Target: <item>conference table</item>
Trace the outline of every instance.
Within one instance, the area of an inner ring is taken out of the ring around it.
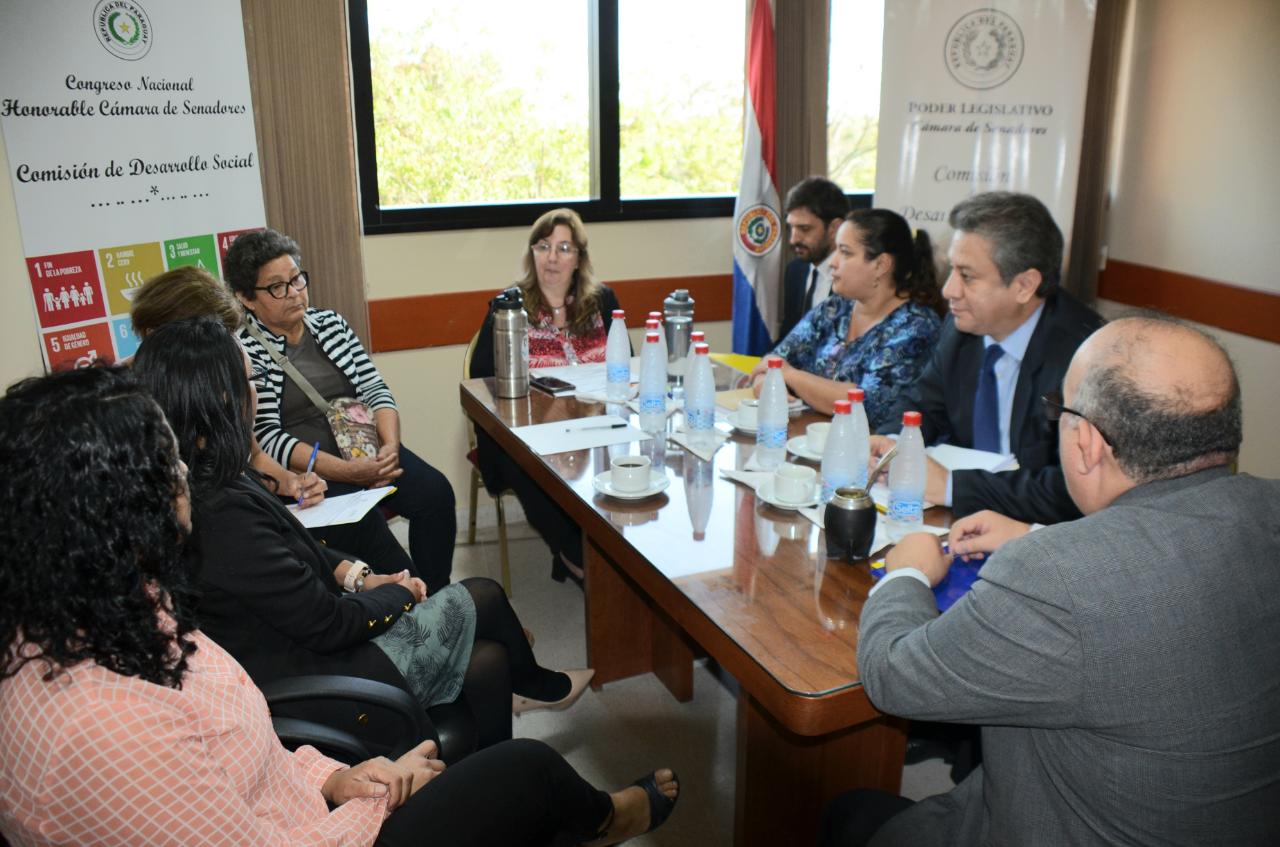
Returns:
[[[754,438],[737,432],[707,462],[660,436],[649,440],[539,456],[511,428],[603,414],[629,415],[627,408],[553,397],[534,391],[519,399],[496,398],[493,379],[471,379],[460,383],[461,404],[468,417],[499,444],[583,528],[587,654],[595,688],[638,674],[653,673],[681,703],[693,698],[693,661],[706,655],[737,680],[737,760],[734,845],[815,845],[822,808],[836,794],[859,786],[897,792],[904,760],[906,721],[881,714],[870,703],[861,684],[856,659],[859,613],[873,583],[868,562],[827,560],[823,532],[801,514],[759,502],[751,488],[720,477],[723,470],[742,469],[754,449]],[[609,469],[613,456],[642,453],[671,480],[664,492],[644,500],[622,501],[596,492],[592,479]],[[826,417],[807,410],[791,418],[789,436],[802,434],[806,424]],[[717,364],[718,389],[734,388],[744,376]],[[935,509],[926,515],[930,523],[946,523],[945,510]],[[668,419],[668,432],[681,415],[677,412]]]

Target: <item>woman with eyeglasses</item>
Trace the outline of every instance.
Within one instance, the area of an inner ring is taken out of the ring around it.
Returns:
[[[89,368],[20,381],[0,401],[0,621],[0,844],[191,845],[541,845],[585,842],[615,844],[663,824],[676,804],[680,785],[671,769],[660,769],[618,791],[609,794],[588,784],[553,748],[532,739],[504,741],[445,768],[432,741],[423,742],[394,761],[379,757],[348,767],[307,745],[289,753],[275,736],[264,697],[234,658],[196,625],[196,597],[182,550],[192,532],[192,497],[176,437],[158,406],[126,368]],[[224,368],[237,369],[244,401],[244,359],[224,331]]]
[[[544,367],[604,362],[606,342],[614,310],[620,308],[614,292],[595,280],[585,228],[579,215],[569,208],[550,210],[535,221],[529,233],[523,262],[525,274],[517,284],[522,291],[529,322],[529,367]],[[552,578],[562,582],[568,577],[580,584],[583,575],[580,528],[484,433],[477,430],[478,465],[488,491],[514,490],[528,519],[552,549]],[[490,312],[479,331],[469,371],[471,378],[494,376],[493,317]]]
[[[430,592],[449,584],[456,531],[455,498],[447,478],[400,443],[400,417],[392,393],[348,323],[334,311],[309,308],[308,279],[296,241],[274,230],[267,229],[239,235],[224,258],[226,281],[248,313],[248,322],[238,336],[260,376],[257,386],[259,399],[254,431],[263,450],[282,465],[296,471],[307,470],[315,442],[320,444],[313,471],[327,481],[330,498],[369,487],[396,485],[397,491],[381,502],[409,521],[409,553]],[[354,397],[370,410],[381,444],[375,457],[344,458],[327,418],[282,364],[286,358],[325,401]]]

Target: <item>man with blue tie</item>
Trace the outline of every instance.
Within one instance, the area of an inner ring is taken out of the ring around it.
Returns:
[[[1017,456],[1019,470],[998,473],[961,471],[951,473],[930,459],[925,497],[929,501],[951,507],[957,518],[986,508],[1026,522],[1054,523],[1080,516],[1067,491],[1057,457],[1057,428],[1047,422],[1041,396],[1059,390],[1074,351],[1102,322],[1099,315],[1059,288],[1064,239],[1047,208],[1031,195],[993,191],[968,198],[953,207],[948,220],[954,232],[949,254],[952,270],[941,292],[951,308],[934,354],[918,382],[902,396],[882,434],[899,431],[902,410],[919,410],[923,415],[922,431],[927,444],[946,443]],[[874,437],[872,451],[878,455],[889,447],[888,438]]]
[[[813,176],[801,181],[791,188],[786,197],[784,206],[790,245],[797,258],[788,263],[784,276],[783,293],[783,308],[778,341],[782,340],[806,313],[829,297],[831,292],[831,275],[830,268],[836,233],[849,210],[848,199],[840,187],[829,179]]]

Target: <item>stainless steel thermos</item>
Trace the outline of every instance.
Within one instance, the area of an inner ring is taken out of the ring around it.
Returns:
[[[668,355],[668,375],[676,385],[682,385],[684,374],[684,367],[689,348],[693,321],[694,303],[687,289],[676,289],[664,300],[663,309]]]
[[[527,396],[529,389],[528,348],[528,323],[524,308],[522,293],[518,287],[512,287],[505,290],[490,302],[493,315],[493,343],[497,397],[510,398]]]

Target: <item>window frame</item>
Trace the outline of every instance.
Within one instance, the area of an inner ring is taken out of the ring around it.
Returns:
[[[591,165],[590,188],[595,199],[426,206],[383,209],[379,203],[367,0],[348,0],[352,89],[360,207],[365,235],[528,225],[535,217],[552,208],[569,207],[578,212],[586,222],[597,222],[732,217],[736,195],[632,199],[621,198],[620,143],[618,0],[590,0],[588,6],[591,65]]]

